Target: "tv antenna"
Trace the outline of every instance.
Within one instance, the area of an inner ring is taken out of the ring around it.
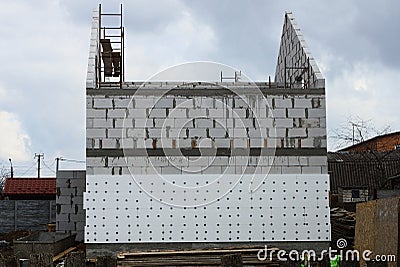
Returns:
[[[224,78],[223,73],[221,70],[220,74],[221,82],[223,82],[223,80],[234,80],[234,82],[238,82],[241,78],[241,71],[236,71],[235,70],[234,75],[233,77],[225,76]]]

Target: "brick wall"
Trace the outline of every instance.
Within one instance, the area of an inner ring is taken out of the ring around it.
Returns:
[[[343,151],[363,152],[368,151],[373,151],[380,152],[391,151],[395,150],[396,146],[396,145],[400,145],[400,133],[392,133],[385,135],[376,137],[371,139],[355,145],[348,148],[343,149]]]
[[[380,139],[379,140],[377,143],[377,151],[390,151],[395,150],[396,145],[400,146],[400,133],[396,133],[398,134],[388,136]]]

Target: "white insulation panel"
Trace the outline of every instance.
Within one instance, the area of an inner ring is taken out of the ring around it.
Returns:
[[[124,175],[117,176],[105,175],[88,175],[84,200],[84,207],[86,211],[85,243],[180,242],[291,241],[330,241],[330,216],[328,199],[329,187],[329,178],[328,174],[270,175],[263,177],[259,175],[224,175],[220,177],[209,175],[163,175],[162,177],[155,175],[136,176]],[[254,191],[249,190],[252,181],[258,181],[259,187]]]

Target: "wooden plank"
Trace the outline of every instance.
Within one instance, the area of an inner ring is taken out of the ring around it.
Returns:
[[[242,267],[243,265],[242,256],[240,253],[237,253],[233,254],[223,255],[221,258],[221,267]]]
[[[112,48],[111,44],[110,39],[101,39],[100,42],[102,46],[104,52],[112,52]]]
[[[356,215],[355,238],[355,248],[359,251],[363,251],[368,250],[375,251],[375,242],[374,238],[375,234],[375,220],[376,206],[377,200],[357,204],[356,209]],[[360,258],[360,262],[361,266],[365,266],[365,262],[363,258]]]
[[[75,247],[71,247],[69,248],[64,251],[53,257],[53,262],[54,262],[65,256],[69,253],[75,250],[77,248]]]
[[[121,56],[120,52],[112,52],[112,63],[114,68],[114,72],[113,76],[115,77],[119,77],[121,73]]]
[[[378,199],[376,204],[375,223],[375,240],[374,244],[375,246],[373,252],[376,255],[394,255],[398,262],[399,256],[399,247],[400,235],[399,230],[400,198],[394,197],[395,198],[382,199]],[[397,262],[388,262],[387,266],[391,267],[395,267],[399,266]]]
[[[189,250],[159,251],[127,252],[121,253],[117,255],[117,258],[119,258],[123,259],[124,257],[131,256],[136,256],[140,257],[145,256],[150,256],[173,255],[186,255],[209,254],[218,254],[241,253],[258,253],[260,249],[266,249],[261,247],[259,248],[253,248],[245,249],[241,248],[235,249],[224,249],[202,250]],[[269,251],[274,250],[279,250],[276,248],[270,248]]]
[[[117,259],[118,267],[129,266],[237,266],[232,263],[237,262],[240,266],[249,266],[247,265],[256,266],[279,266],[279,262],[275,257],[271,260],[262,261],[257,258],[258,253],[260,249],[264,249],[266,248],[254,247],[248,248],[238,247],[240,248],[210,249],[182,250],[174,251],[176,250],[160,251],[146,251],[142,252],[138,251],[134,252],[121,253]],[[240,255],[241,260],[234,260],[226,259],[225,265],[223,265],[223,256]],[[238,263],[242,261],[241,265]]]

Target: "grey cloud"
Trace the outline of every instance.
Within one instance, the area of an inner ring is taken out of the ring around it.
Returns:
[[[202,60],[217,61],[240,69],[251,78],[259,80],[274,74],[285,11],[292,11],[317,62],[322,64],[327,55],[333,57],[326,63],[330,69],[323,73],[327,78],[328,106],[328,126],[334,129],[342,119],[341,110],[329,104],[330,100],[343,96],[354,98],[360,97],[349,84],[337,87],[345,71],[351,71],[355,63],[370,65],[379,64],[384,68],[398,70],[400,62],[398,27],[400,23],[400,18],[396,13],[400,5],[397,1],[358,1],[352,2],[341,0],[329,2],[312,0],[306,1],[210,1],[125,1],[124,6],[124,25],[126,29],[126,50],[129,60],[125,62],[132,69],[146,68],[156,71],[179,61]],[[85,137],[84,132],[84,106],[85,92],[84,88],[89,44],[92,10],[97,7],[98,1],[13,1],[2,5],[0,12],[0,22],[8,27],[1,28],[0,56],[5,63],[0,65],[0,85],[7,90],[7,101],[2,101],[0,109],[17,113],[31,138],[33,150],[41,149],[49,153],[59,151],[77,158],[84,158]],[[166,28],[180,20],[185,12],[189,13],[195,24],[210,28],[215,36],[212,44],[202,43],[204,32],[188,36],[181,36],[178,28],[176,34],[164,32]],[[111,12],[119,9],[119,1],[103,1],[103,9]],[[396,112],[395,103],[391,102],[383,115]],[[384,96],[390,98],[391,90],[398,90],[398,84],[384,91]],[[147,77],[136,77],[134,73],[128,73],[128,78],[133,80]],[[188,42],[187,46],[179,44],[186,38]],[[363,95],[367,100],[373,96]],[[142,47],[143,52],[134,50]],[[142,58],[137,60],[138,52]],[[400,128],[394,124],[393,129]]]
[[[400,33],[399,29],[400,25],[400,18],[397,11],[400,9],[400,2],[396,1],[389,1],[379,1],[379,5],[375,2],[367,4],[367,8],[363,9],[362,14],[361,11],[356,19],[355,30],[362,38],[362,41],[369,44],[377,51],[380,61],[398,69],[400,69],[400,54],[398,50],[400,46]]]

